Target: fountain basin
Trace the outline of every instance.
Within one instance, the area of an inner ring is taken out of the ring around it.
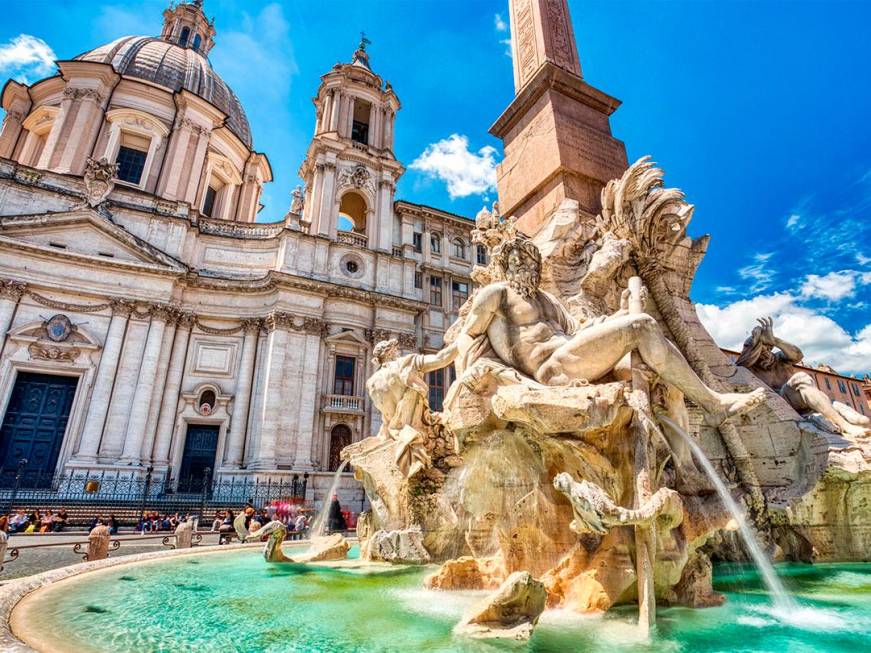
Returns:
[[[152,558],[134,562],[110,560],[114,564],[54,581],[30,579],[31,591],[11,609],[11,639],[0,639],[0,649],[14,651],[122,653],[137,651],[288,651],[379,652],[413,650],[437,653],[502,650],[451,634],[456,623],[486,592],[424,590],[423,579],[434,567],[391,566],[354,561],[308,565],[264,563],[256,544],[217,551],[175,555],[149,554]],[[770,599],[753,569],[720,568],[714,586],[728,595],[723,607],[700,610],[660,607],[657,631],[649,644],[638,639],[632,605],[597,616],[581,616],[560,611],[546,611],[529,642],[505,644],[507,650],[544,652],[669,650],[726,651],[752,638],[754,650],[781,653],[789,647],[839,652],[861,649],[871,634],[871,564],[786,565],[778,568],[807,613],[800,623],[785,623],[771,613]],[[2,588],[2,600],[9,601],[9,586]],[[298,547],[287,547],[292,557]]]

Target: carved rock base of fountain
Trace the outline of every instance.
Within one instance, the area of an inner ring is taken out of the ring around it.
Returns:
[[[498,557],[486,558],[475,558],[468,555],[457,559],[446,561],[437,572],[425,578],[425,586],[430,589],[451,590],[470,590],[497,589],[507,576],[502,559]]]
[[[309,550],[303,554],[294,557],[292,562],[301,563],[324,561],[344,560],[347,556],[350,546],[347,540],[340,534],[335,534],[327,536],[312,538]]]
[[[499,587],[496,592],[474,607],[455,629],[455,633],[476,638],[504,638],[522,640],[528,639],[541,614],[544,610],[547,596],[544,584],[534,579],[527,571],[519,571],[510,575]]]
[[[431,559],[423,544],[423,535],[419,528],[390,531],[378,530],[361,543],[361,558],[368,561],[380,561],[394,563],[417,564],[427,564]]]
[[[827,435],[829,447],[827,465],[824,473],[810,492],[792,502],[782,517],[799,539],[799,547],[788,545],[791,538],[781,538],[778,542],[785,556],[795,560],[805,558],[809,547],[812,558],[819,561],[834,560],[867,560],[871,545],[871,438],[851,441],[836,435]]]

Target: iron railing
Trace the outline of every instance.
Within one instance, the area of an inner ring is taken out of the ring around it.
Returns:
[[[204,520],[217,510],[226,509],[238,510],[250,505],[258,508],[278,502],[305,503],[309,474],[295,475],[276,482],[236,477],[213,477],[207,468],[203,476],[178,479],[170,478],[153,479],[151,469],[143,476],[107,470],[99,473],[77,472],[57,475],[28,472],[22,464],[18,470],[0,471],[0,507],[6,514],[19,510],[49,510],[67,509],[72,523],[82,523],[86,513],[89,520],[96,516],[114,513],[120,525],[136,524],[145,512],[158,512],[162,514],[187,513],[198,515]]]

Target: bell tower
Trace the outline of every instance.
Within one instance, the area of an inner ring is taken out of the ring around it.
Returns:
[[[396,183],[405,170],[393,154],[395,116],[401,105],[389,82],[385,83],[372,69],[366,48],[371,42],[361,33],[361,40],[350,63],[338,63],[323,77],[314,102],[316,115],[314,135],[298,174],[306,183],[305,212],[304,218],[310,233],[341,240],[347,243],[380,251],[391,252],[394,238],[393,202]]]
[[[206,57],[214,44],[215,29],[213,20],[209,20],[205,15],[203,8],[203,0],[194,0],[190,2],[185,2],[174,6],[170,5],[164,12],[164,23],[160,38],[177,44],[182,47],[191,49]]]
[[[509,0],[515,91],[515,98],[490,129],[490,133],[504,141],[504,159],[497,169],[497,183],[500,209],[504,215],[516,215],[520,229],[532,236],[565,199],[577,201],[582,215],[592,218],[599,210],[601,189],[608,181],[621,175],[628,165],[625,145],[612,136],[609,119],[621,102],[584,81],[566,0]]]

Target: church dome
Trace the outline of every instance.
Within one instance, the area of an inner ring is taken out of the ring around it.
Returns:
[[[77,56],[76,60],[111,64],[115,71],[123,76],[144,80],[170,89],[176,92],[184,89],[208,101],[227,115],[226,126],[249,148],[253,147],[249,124],[241,103],[231,89],[213,69],[208,59],[190,47],[184,47],[164,39],[142,36],[126,36]]]

